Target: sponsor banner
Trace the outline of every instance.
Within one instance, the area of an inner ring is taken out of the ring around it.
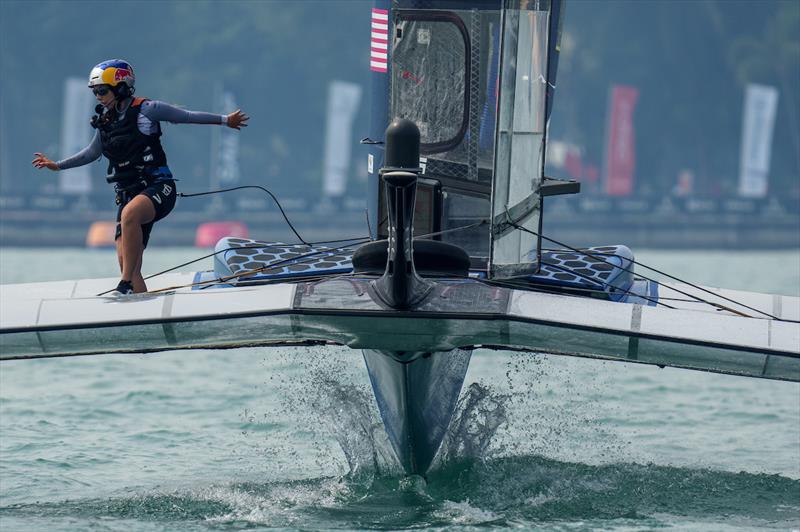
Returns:
[[[217,174],[220,185],[227,186],[237,185],[240,179],[239,156],[239,142],[240,136],[239,132],[230,128],[224,127],[220,129],[219,150]],[[222,91],[220,105],[223,113],[228,113],[232,112],[238,108],[233,93],[229,91]]]
[[[5,112],[6,106],[3,92],[0,92],[0,188],[3,188],[11,177],[10,162],[11,158],[11,149],[9,144],[6,123],[6,116]],[[0,209],[2,205],[0,202]]]
[[[340,197],[344,194],[350,165],[351,151],[353,142],[352,135],[352,124],[358,109],[361,98],[362,89],[360,85],[342,81],[334,81],[329,84],[327,119],[325,145],[323,183],[323,193],[325,197]]]
[[[212,129],[209,165],[209,186],[211,190],[238,185],[240,178],[239,153],[240,133],[225,126]],[[238,108],[234,94],[223,87],[222,83],[218,82],[214,85],[212,100],[212,110],[220,114],[229,114]],[[213,196],[211,201],[214,208],[220,208],[224,205],[225,201],[221,196]]]
[[[778,91],[775,87],[755,84],[749,84],[746,89],[743,117],[743,121],[740,162],[739,194],[744,197],[761,198],[766,196],[768,189],[768,180],[774,124],[778,100]]]
[[[609,105],[605,161],[605,192],[611,196],[628,196],[633,192],[635,171],[635,134],[633,118],[640,91],[635,87],[616,85],[612,87]]]
[[[88,145],[91,140],[93,133],[89,120],[92,115],[95,102],[92,92],[88,89],[84,78],[66,78],[64,86],[64,94],[60,150],[59,159],[63,159],[75,154]],[[58,172],[59,191],[64,194],[88,194],[92,189],[90,165],[83,166]]]
[[[777,214],[796,215],[800,210],[800,203],[789,197],[743,198],[734,196],[719,198],[700,196],[687,197],[667,196],[650,197],[636,196],[621,198],[610,198],[604,195],[587,195],[576,200],[562,197],[548,198],[547,216],[565,206],[569,206],[569,211],[581,214],[604,214],[614,217],[627,214],[649,214],[656,217],[660,215],[680,213],[692,215],[716,215],[702,219],[702,223],[718,225],[725,225],[729,219],[715,216]],[[671,223],[686,223],[687,219],[673,219]]]

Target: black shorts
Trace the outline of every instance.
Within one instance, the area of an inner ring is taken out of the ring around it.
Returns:
[[[123,194],[117,213],[116,219],[117,225],[116,224],[115,241],[121,236],[121,216],[123,208],[135,197],[142,194],[148,197],[154,205],[156,214],[154,219],[150,222],[142,225],[143,239],[143,246],[147,246],[154,223],[164,218],[173,210],[176,200],[177,194],[174,180],[162,180],[154,183],[145,188],[136,194]]]

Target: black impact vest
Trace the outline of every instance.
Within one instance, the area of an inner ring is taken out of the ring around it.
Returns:
[[[98,126],[102,148],[102,154],[109,160],[108,173],[113,173],[118,178],[113,180],[122,186],[140,179],[160,167],[167,166],[166,155],[160,142],[161,131],[160,125],[156,122],[156,132],[150,135],[144,134],[139,130],[137,122],[145,98],[134,98],[121,119],[101,120]],[[111,110],[111,117],[117,118],[116,110]]]

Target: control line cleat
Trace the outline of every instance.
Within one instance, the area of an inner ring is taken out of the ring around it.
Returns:
[[[117,286],[111,294],[116,296],[123,295],[130,295],[134,294],[133,287],[131,281],[121,280]]]

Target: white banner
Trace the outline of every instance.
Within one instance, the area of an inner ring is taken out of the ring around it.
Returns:
[[[744,197],[761,198],[766,196],[768,189],[768,178],[774,125],[778,99],[778,90],[774,87],[755,84],[749,84],[746,89],[741,147],[740,162],[739,194]]]
[[[209,167],[209,187],[213,190],[238,184],[240,178],[239,155],[239,132],[224,126],[211,129],[211,143]],[[221,114],[229,114],[237,109],[235,97],[232,92],[224,89],[222,83],[217,82],[214,87],[212,101],[212,110]],[[211,203],[216,207],[222,208],[224,202],[222,196],[214,196]]]
[[[238,184],[240,176],[239,163],[238,159],[239,155],[239,141],[240,135],[238,131],[226,127],[222,127],[220,133],[220,141],[217,174],[220,185],[227,186]],[[221,98],[221,113],[230,113],[237,109],[236,102],[233,94],[228,91],[223,91]]]
[[[0,90],[0,191],[10,182],[11,176],[10,164],[11,156],[11,152],[8,139],[8,130],[6,124],[6,110],[5,93]]]
[[[96,101],[88,87],[85,78],[66,78],[64,88],[64,96],[60,150],[59,158],[62,159],[73,155],[88,145],[94,132],[90,125],[90,121]],[[89,165],[83,166],[58,172],[60,192],[66,194],[88,194],[92,188],[90,169]]]
[[[340,81],[332,81],[329,87],[327,120],[325,146],[323,184],[323,193],[325,197],[341,197],[345,191],[350,163],[352,144],[352,125],[361,99],[362,87],[356,84]]]

